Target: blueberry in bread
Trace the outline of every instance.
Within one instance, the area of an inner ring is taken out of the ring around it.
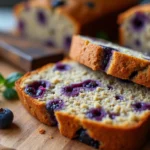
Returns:
[[[121,2],[119,1],[121,0],[109,0],[109,2],[105,1],[106,0],[101,1],[95,0],[43,0],[29,0],[29,1],[21,3],[15,6],[15,7],[14,11],[18,21],[18,25],[17,30],[18,34],[20,34],[28,37],[31,39],[38,40],[47,45],[62,48],[66,48],[70,47],[71,39],[73,34],[77,34],[81,32],[82,28],[87,24],[94,21],[96,19],[107,14],[121,10],[129,7],[137,3],[137,0],[128,0]]]
[[[77,139],[82,142],[97,148],[107,150],[136,150],[141,149],[142,145],[145,143],[150,126],[149,113],[150,115],[150,91],[148,88],[129,82],[123,81],[119,79],[109,76],[102,72],[97,71],[93,71],[89,68],[77,63],[73,61],[64,61],[55,65],[51,64],[45,66],[35,71],[28,73],[16,82],[16,88],[21,101],[28,111],[40,121],[48,125],[57,125],[62,135],[72,139]],[[30,88],[33,90],[26,90]]]
[[[150,87],[150,57],[139,52],[134,51],[130,49],[102,40],[99,39],[76,35],[76,36],[73,37],[72,45],[71,46],[70,57],[76,61],[89,67],[93,69],[94,70],[102,70],[108,74],[122,79],[129,80],[147,87]]]
[[[118,20],[119,25],[120,23],[119,36],[120,44],[134,49],[146,53],[144,54],[150,55],[150,47],[149,43],[150,33],[150,26],[149,22],[150,18],[150,4],[146,4],[148,5],[142,5],[136,6],[130,9],[119,15]]]

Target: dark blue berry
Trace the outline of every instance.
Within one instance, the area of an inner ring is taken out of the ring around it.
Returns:
[[[57,71],[55,70],[60,71],[66,71],[71,70],[71,66],[66,64],[58,63],[57,63],[54,68],[54,71]]]
[[[6,108],[0,108],[0,129],[4,129],[10,127],[10,126],[12,123],[14,116],[11,110],[10,110]]]
[[[120,115],[116,113],[111,113],[109,112],[108,114],[109,118],[114,119],[118,116]]]
[[[100,143],[97,141],[93,139],[88,135],[87,131],[82,128],[81,129],[77,131],[77,135],[76,139],[83,143],[84,143],[95,148],[99,148]]]
[[[46,46],[55,47],[55,43],[53,41],[49,40],[48,39],[45,43]]]
[[[86,5],[90,8],[94,8],[95,6],[95,4],[94,3],[89,1],[90,2],[86,2]]]
[[[83,88],[91,90],[93,90],[99,86],[100,86],[100,82],[99,82],[95,80],[86,80],[81,84],[83,84]]]
[[[133,18],[132,17],[131,24],[133,29],[137,31],[141,31],[145,26],[145,24],[146,24],[148,20],[147,16],[143,13],[141,12],[137,12]]]
[[[107,86],[108,90],[113,90],[113,87],[109,85]]]
[[[30,84],[25,87],[25,93],[26,93],[32,97],[37,98],[41,98],[44,94],[46,90],[50,85],[50,83],[49,82],[44,80],[39,80],[41,81],[36,81]]]
[[[86,113],[86,117],[91,119],[94,120],[100,121],[107,115],[107,111],[106,113],[105,110],[101,108],[93,108]]]
[[[67,86],[62,88],[62,94],[66,96],[71,97],[72,96],[73,97],[78,96],[80,92],[80,88],[82,87],[82,84],[73,84],[69,86]]]
[[[150,110],[150,103],[141,102],[137,102],[133,104],[132,103],[132,107],[133,107],[135,111],[139,111]]]
[[[64,38],[64,48],[69,49],[71,44],[72,39],[71,36],[68,36]]]
[[[124,97],[121,95],[117,95],[115,96],[116,100],[124,100]]]
[[[25,24],[23,20],[19,20],[18,24],[18,28],[21,33],[23,33],[25,29]]]
[[[64,108],[64,104],[63,100],[59,99],[53,99],[55,100],[51,100],[46,103],[46,108],[48,112],[50,115],[50,119],[53,125],[57,125],[57,121],[55,117],[54,111],[63,109]]]
[[[37,12],[37,19],[40,24],[45,25],[47,20],[46,21],[46,17],[43,11],[41,10]]]
[[[135,40],[135,45],[138,47],[142,46],[141,45],[141,41],[138,39]]]
[[[52,7],[56,8],[57,7],[65,5],[65,1],[63,0],[53,0],[52,3]]]

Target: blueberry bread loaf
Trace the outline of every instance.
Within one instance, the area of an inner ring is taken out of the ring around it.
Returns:
[[[75,34],[80,33],[84,25],[106,14],[116,11],[121,10],[130,6],[131,6],[137,2],[137,0],[127,0],[122,2],[119,0],[109,0],[109,2],[104,0],[103,1],[93,0],[38,0],[30,1],[28,1],[17,5],[14,10],[17,17],[18,23],[18,34],[19,34],[38,40],[47,45],[53,46],[61,48],[66,48],[66,49],[70,46],[71,40],[72,35]]]
[[[134,7],[119,15],[118,20],[119,25],[120,23],[119,36],[120,44],[134,49],[146,53],[144,54],[150,55],[150,46],[149,42],[150,36],[150,22],[149,24],[150,16],[150,4],[146,4],[148,5],[141,5]]]
[[[28,73],[16,82],[16,86],[20,99],[28,111],[34,116],[42,122],[48,125],[57,125],[60,131],[63,135],[72,139],[77,139],[82,142],[97,148],[107,150],[141,150],[142,145],[146,142],[147,135],[150,129],[150,91],[149,89],[131,82],[122,80],[109,76],[102,72],[97,71],[93,71],[89,68],[77,63],[73,61],[65,61],[54,65],[51,64],[32,72]]]
[[[147,56],[139,52],[137,52],[127,48],[121,47],[113,43],[98,39],[82,36],[74,36],[73,39],[70,53],[70,57],[75,60],[82,64],[86,65],[94,70],[102,70],[108,74],[122,79],[129,80],[130,80],[136,83],[143,85],[147,87],[150,87],[150,57]]]

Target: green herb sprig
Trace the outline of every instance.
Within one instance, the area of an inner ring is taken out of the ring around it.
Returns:
[[[12,99],[17,99],[18,97],[18,95],[14,87],[15,86],[15,82],[21,77],[24,75],[22,73],[14,72],[15,73],[11,73],[7,78],[4,78],[2,74],[0,72],[0,89],[3,89],[1,90],[0,91],[5,99],[11,100]]]

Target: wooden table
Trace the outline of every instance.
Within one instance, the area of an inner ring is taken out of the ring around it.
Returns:
[[[1,95],[0,97],[0,107],[8,108],[12,110],[14,114],[14,119],[12,127],[9,129],[4,130],[0,130],[0,150],[5,150],[1,147],[3,146],[11,148],[6,150],[10,150],[14,149],[18,150],[94,150],[94,149],[88,146],[77,141],[68,139],[59,134],[57,127],[49,127],[45,125],[44,125],[34,118],[26,111],[22,105],[19,100],[10,101],[6,100],[4,100]],[[2,60],[0,60],[0,72],[5,76],[6,76],[10,73],[16,71],[22,71]],[[45,129],[47,133],[43,134],[40,134],[39,131],[41,129]],[[150,144],[148,147],[148,144],[144,150],[150,150]],[[50,138],[52,135],[53,139]],[[136,134],[135,137],[136,139]]]

